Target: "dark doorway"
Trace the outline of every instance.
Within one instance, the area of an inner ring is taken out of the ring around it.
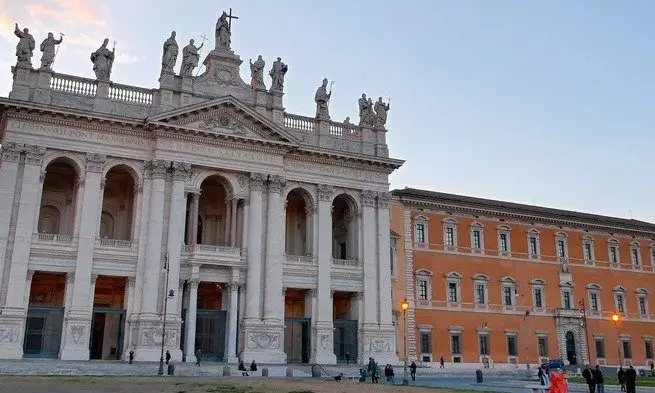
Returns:
[[[358,320],[342,320],[333,320],[334,326],[334,352],[337,359],[337,363],[357,362],[358,356]]]
[[[35,272],[32,278],[23,347],[25,357],[50,358],[57,358],[59,354],[62,334],[64,310],[64,301],[66,282],[66,274],[59,274]]]
[[[214,361],[221,362],[224,360],[226,335],[225,337],[227,315],[227,311],[203,310],[197,309],[195,347],[196,351],[202,349],[202,359],[206,361]]]
[[[565,336],[566,342],[566,347],[567,359],[570,365],[577,365],[577,358],[576,353],[575,338],[574,334],[570,331],[568,332],[567,332]]]
[[[311,318],[285,318],[284,344],[288,363],[309,363],[310,359],[311,325]]]
[[[123,352],[123,347],[125,324],[125,314],[124,305],[126,277],[99,276],[96,280],[93,305],[93,312],[91,326],[91,335],[89,343],[90,355],[90,359],[97,360],[120,360]]]

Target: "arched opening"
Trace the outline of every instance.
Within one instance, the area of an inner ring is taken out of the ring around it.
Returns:
[[[74,231],[75,221],[75,214],[77,203],[77,197],[76,182],[78,175],[72,164],[66,159],[56,159],[47,165],[42,191],[38,224],[37,231],[41,233],[72,235]]]
[[[569,331],[565,334],[566,346],[566,353],[568,362],[572,365],[576,365],[577,363],[576,347],[575,342],[575,337],[573,332]]]
[[[287,195],[286,202],[286,224],[285,251],[287,255],[308,256],[312,254],[311,239],[311,220],[310,209],[311,203],[309,198],[303,190],[298,189],[294,189]]]
[[[333,241],[332,254],[335,259],[353,260],[358,258],[357,245],[357,209],[354,200],[349,196],[345,194],[341,194],[334,199],[332,206],[332,223]]]
[[[121,240],[131,240],[132,238],[134,204],[135,202],[135,180],[130,168],[120,165],[113,168],[107,173],[105,183],[100,224],[99,237]]]
[[[230,193],[225,181],[221,176],[214,175],[205,179],[201,184],[198,209],[198,230],[197,243],[200,244],[222,246],[228,246],[230,243],[229,223],[230,215],[228,200]]]

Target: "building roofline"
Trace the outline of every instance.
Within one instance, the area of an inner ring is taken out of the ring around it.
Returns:
[[[456,209],[472,212],[509,217],[529,221],[547,222],[551,224],[600,229],[607,231],[619,231],[655,238],[655,224],[638,220],[613,217],[553,208],[460,195],[412,188],[392,189],[391,194],[400,199],[401,202],[422,204],[429,206]]]

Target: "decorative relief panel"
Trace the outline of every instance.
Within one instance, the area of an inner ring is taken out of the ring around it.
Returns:
[[[82,325],[71,325],[70,328],[70,333],[68,336],[70,340],[71,343],[78,345],[83,345],[85,340],[86,334],[86,326]]]
[[[247,345],[249,349],[278,349],[280,346],[280,338],[279,334],[275,333],[259,332],[253,332],[248,334]]]
[[[143,331],[143,335],[142,340],[143,345],[161,345],[162,341],[162,329],[158,328],[152,328]],[[165,345],[174,345],[177,340],[177,330],[166,330],[166,340]]]
[[[19,334],[18,333],[18,327],[15,325],[0,325],[0,343],[10,343],[17,342]]]
[[[320,345],[320,349],[324,351],[329,351],[333,350],[333,346],[332,343],[333,335],[329,334],[321,334],[319,339]]]
[[[369,351],[374,352],[391,352],[392,348],[391,339],[387,338],[373,338],[369,337],[368,341]]]

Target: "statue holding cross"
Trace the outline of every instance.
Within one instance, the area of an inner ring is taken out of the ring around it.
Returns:
[[[238,19],[238,17],[232,15],[232,11],[231,8],[229,14],[224,11],[218,20],[216,24],[215,39],[215,47],[217,50],[224,49],[230,49],[231,39],[231,19]]]

